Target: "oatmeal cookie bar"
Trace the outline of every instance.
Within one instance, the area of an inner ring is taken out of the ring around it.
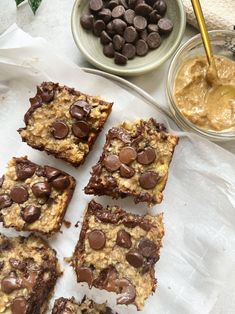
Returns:
[[[79,303],[75,302],[74,298],[69,299],[65,298],[60,298],[55,301],[54,306],[52,312],[52,314],[80,314],[84,313],[89,314],[114,314],[114,313],[110,308],[105,305],[107,304],[98,304],[91,300],[84,297],[82,301]]]
[[[147,121],[143,120],[138,120],[133,123],[125,122],[119,126],[111,128],[106,137],[106,142],[101,156],[97,164],[93,167],[90,180],[85,189],[85,194],[104,195],[108,195],[114,198],[125,197],[129,195],[134,197],[135,203],[146,202],[151,206],[162,201],[163,196],[162,191],[164,190],[167,180],[169,167],[178,138],[174,135],[167,133],[164,125],[158,123],[152,118]]]
[[[55,251],[49,247],[45,241],[36,236],[8,238],[1,234],[0,235],[0,313],[5,314],[41,314],[45,312],[47,307],[50,296],[60,273],[59,267]]]
[[[68,162],[74,166],[78,166],[83,163],[92,146],[103,127],[112,109],[112,103],[105,102],[97,97],[87,95],[66,86],[61,86],[57,83],[45,82],[37,87],[37,91],[36,96],[30,99],[31,106],[25,115],[24,119],[26,126],[18,130],[23,140],[31,147],[44,151]]]
[[[12,227],[19,231],[25,230],[28,231],[36,231],[46,235],[50,235],[60,230],[67,207],[72,197],[76,182],[74,178],[65,172],[49,166],[40,166],[28,160],[27,157],[14,158],[9,161],[6,173],[0,178],[0,219],[6,228]]]
[[[138,309],[143,309],[145,300],[155,291],[156,283],[154,265],[159,259],[160,250],[162,238],[164,234],[163,215],[151,216],[150,215],[140,216],[128,213],[116,206],[106,208],[92,200],[88,206],[84,219],[79,239],[73,256],[72,263],[76,273],[78,282],[86,282],[91,287],[93,286],[97,288],[115,292],[120,295],[117,299],[117,304],[135,304]]]

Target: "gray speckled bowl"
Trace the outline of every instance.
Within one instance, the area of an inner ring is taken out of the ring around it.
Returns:
[[[166,16],[170,18],[174,24],[174,29],[168,37],[164,38],[161,45],[158,49],[150,51],[145,57],[136,57],[132,60],[128,61],[127,65],[123,66],[114,64],[114,59],[107,58],[102,51],[102,46],[100,43],[100,39],[92,34],[92,32],[84,30],[80,24],[80,18],[83,13],[88,12],[88,0],[76,0],[72,11],[71,22],[72,31],[75,42],[88,61],[100,69],[117,75],[126,76],[135,76],[140,75],[157,68],[173,54],[179,45],[185,30],[186,20],[185,12],[181,0],[166,0],[168,7]]]

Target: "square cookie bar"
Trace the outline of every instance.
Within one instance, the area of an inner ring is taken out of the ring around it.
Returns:
[[[37,87],[37,91],[36,96],[30,99],[31,106],[25,115],[24,119],[26,126],[18,130],[23,140],[31,147],[44,151],[68,162],[74,166],[78,166],[83,163],[92,146],[103,127],[112,109],[112,103],[105,102],[97,97],[87,95],[66,86],[61,86],[57,83],[45,82]]]
[[[164,190],[167,180],[169,167],[178,138],[174,135],[166,133],[164,125],[158,123],[152,118],[147,121],[143,120],[134,121],[134,123],[124,122],[120,126],[111,128],[106,137],[106,142],[101,156],[97,164],[93,167],[90,180],[85,189],[85,194],[104,195],[108,195],[114,198],[125,197],[129,195],[134,197],[135,203],[146,202],[151,206],[162,201],[163,196],[162,191]]]
[[[5,314],[40,314],[45,312],[51,295],[57,279],[61,275],[55,251],[49,247],[45,241],[36,236],[8,238],[1,234],[0,235],[0,313]]]
[[[20,158],[13,158],[9,163],[6,172],[0,179],[0,219],[6,228],[12,227],[19,231],[36,231],[46,235],[50,235],[60,230],[67,207],[72,197],[76,183],[74,178],[65,172],[49,166],[40,166],[28,160],[26,156]]]
[[[97,288],[115,292],[120,295],[117,300],[117,304],[135,304],[139,310],[143,309],[145,300],[155,291],[156,283],[154,265],[159,259],[160,250],[162,238],[164,234],[163,218],[162,214],[155,216],[140,216],[128,213],[116,206],[104,208],[99,204],[92,200],[88,206],[84,219],[79,239],[73,256],[72,263],[76,273],[78,282],[86,282],[91,287],[93,286]]]
[[[64,298],[60,298],[55,301],[54,306],[52,312],[52,314],[80,314],[84,313],[89,314],[115,314],[110,308],[105,305],[107,304],[98,304],[91,300],[84,297],[82,301],[79,303],[76,302],[74,298],[68,299]]]

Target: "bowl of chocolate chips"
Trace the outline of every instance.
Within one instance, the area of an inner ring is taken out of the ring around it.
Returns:
[[[180,43],[185,30],[186,20],[184,8],[181,0],[76,0],[72,12],[71,23],[73,36],[76,44],[88,61],[101,70],[122,76],[136,76],[154,70],[167,60],[176,50]]]

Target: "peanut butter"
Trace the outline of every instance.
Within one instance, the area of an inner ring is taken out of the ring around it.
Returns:
[[[213,81],[213,77],[211,78],[207,61],[206,56],[195,56],[195,57],[188,59],[180,68],[176,76],[174,90],[174,97],[177,106],[183,115],[190,121],[199,127],[207,130],[216,131],[235,131],[235,62],[220,56],[215,56],[215,63],[219,80]]]

